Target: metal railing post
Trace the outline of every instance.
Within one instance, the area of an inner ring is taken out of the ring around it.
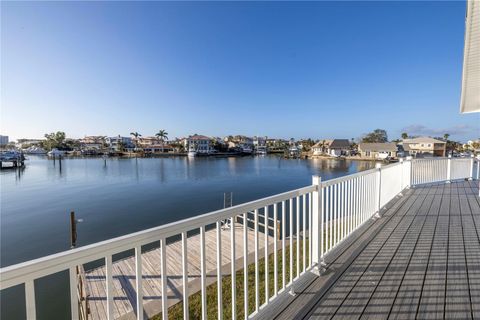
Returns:
[[[403,196],[404,182],[404,172],[405,168],[404,163],[404,159],[399,159],[400,164],[401,168],[400,181],[400,188],[401,190],[399,194],[401,196]]]
[[[317,187],[312,193],[313,198],[312,205],[312,244],[312,264],[316,265],[313,271],[315,274],[320,275],[321,273],[323,261],[322,253],[321,249],[323,245],[323,232],[324,228],[323,225],[324,221],[323,216],[323,207],[321,195],[322,191],[321,177],[317,176],[312,176],[312,184]]]
[[[477,165],[476,180],[480,180],[480,155],[478,155],[477,158]]]
[[[448,154],[447,169],[447,178],[446,182],[447,184],[451,182],[451,160],[452,162],[451,156],[452,158],[451,153],[449,156]]]
[[[468,180],[470,181],[473,180],[473,176],[474,162],[474,156],[472,153],[471,158],[470,162],[471,162],[470,168],[470,172]]]
[[[376,163],[375,169],[376,168],[377,169],[376,176],[376,184],[377,188],[376,197],[377,210],[375,216],[376,218],[380,218],[381,200],[381,163]]]
[[[411,187],[412,183],[413,164],[412,158],[411,156],[407,156],[406,159],[406,160],[408,164],[407,166],[409,171],[408,174],[408,180],[406,184],[406,188],[409,189]]]

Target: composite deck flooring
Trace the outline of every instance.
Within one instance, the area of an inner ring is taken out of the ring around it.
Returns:
[[[271,311],[260,318],[267,319],[454,319],[480,319],[480,203],[478,195],[478,181],[462,181],[443,184],[416,187],[408,190],[387,205],[381,218],[371,222],[358,232],[334,253],[326,257],[327,268],[321,277],[313,276],[296,288],[296,296],[284,296]]]
[[[113,273],[114,319],[136,319],[136,290],[135,261],[134,257],[130,257],[113,262]],[[161,284],[160,249],[155,249],[142,253],[142,276],[143,288],[144,318],[150,317],[161,312],[162,291]],[[85,271],[86,289],[89,296],[90,319],[107,319],[107,311],[105,267],[104,266]],[[182,273],[182,246],[180,240],[167,245],[166,252],[167,260],[167,293],[169,306],[181,301],[183,296]],[[200,235],[188,236],[187,245],[188,269],[188,291],[190,295],[200,290],[201,265],[200,260]],[[216,282],[216,242],[216,229],[205,231],[205,248],[207,284]],[[221,233],[222,251],[222,275],[231,274],[231,229],[222,229]],[[242,268],[243,256],[243,225],[237,223],[235,229],[236,270]],[[248,249],[249,255],[254,252],[254,231],[248,228]],[[259,232],[259,257],[264,256],[264,233]],[[269,248],[273,246],[273,237],[269,236]]]

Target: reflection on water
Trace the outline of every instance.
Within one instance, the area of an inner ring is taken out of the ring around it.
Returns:
[[[14,170],[1,170],[1,265],[5,266],[67,249],[69,236],[68,213],[72,210],[85,221],[79,225],[79,244],[83,245],[189,217],[223,207],[223,192],[233,192],[234,205],[311,184],[311,175],[319,175],[325,180],[373,167],[374,163],[353,161],[316,159],[312,160],[288,160],[274,156],[259,157],[201,158],[192,159],[187,157],[122,159],[84,158],[51,160],[41,157],[30,156],[25,168]]]

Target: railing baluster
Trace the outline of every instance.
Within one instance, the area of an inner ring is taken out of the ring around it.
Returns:
[[[216,224],[217,249],[216,251],[217,257],[217,312],[217,317],[219,320],[223,319],[223,310],[222,283],[223,279],[222,278],[222,244],[221,225],[221,221],[217,221]]]
[[[255,235],[254,239],[255,245],[255,254],[254,252],[255,258],[255,309],[258,313],[259,307],[259,255],[259,241],[258,236],[259,238],[258,231],[258,209],[255,209],[254,214],[254,221]]]
[[[345,216],[347,220],[346,221],[346,226],[345,231],[346,237],[350,234],[351,222],[351,211],[350,213],[351,207],[351,190],[350,186],[351,180],[347,180],[345,184],[345,198],[346,208],[346,212]]]
[[[136,306],[137,318],[138,320],[142,320],[143,318],[143,295],[142,272],[142,258],[141,247],[140,245],[135,247],[135,262],[136,284]]]
[[[231,282],[232,304],[232,320],[236,320],[236,266],[235,268],[236,263],[236,259],[235,236],[236,238],[235,232],[236,234],[235,227],[235,217],[234,215],[231,219],[230,242],[231,244]]]
[[[71,318],[73,319],[79,319],[79,315],[77,289],[77,267],[75,266],[69,268],[69,272],[70,292]],[[114,318],[112,317],[113,318],[108,318],[110,319]]]
[[[285,201],[282,201],[282,288],[285,289],[286,287],[286,236],[286,205]]]
[[[306,268],[306,196],[304,193],[303,197],[302,202],[303,200],[302,213],[302,217],[303,233],[302,237],[303,243],[303,252],[302,256],[303,260],[303,272],[305,272]]]
[[[296,277],[298,278],[300,274],[300,198],[298,195],[296,198],[296,252],[296,271],[297,276]]]
[[[329,239],[330,239],[329,221],[330,207],[329,209],[330,203],[330,186],[326,186],[324,189],[325,195],[324,200],[325,200],[323,205],[325,209],[325,218],[324,229],[325,235],[324,237],[325,241],[324,242],[325,246],[324,253],[328,252],[330,243]]]
[[[278,232],[277,228],[278,216],[278,203],[275,203],[274,206],[274,214],[273,212],[274,218],[273,216],[274,222],[274,236],[273,234],[274,242],[274,292],[274,297],[277,295],[278,291],[278,251],[277,245],[278,239]]]
[[[162,318],[163,320],[167,320],[168,318],[168,309],[167,298],[168,300],[167,291],[167,272],[166,265],[167,267],[166,259],[167,261],[166,250],[167,245],[166,243],[166,239],[164,238],[160,240],[160,266],[161,276],[162,298]]]
[[[183,294],[183,311],[184,319],[188,319],[189,318],[188,297],[188,271],[187,238],[187,232],[182,232],[182,272]]]
[[[339,204],[340,228],[340,232],[339,241],[343,240],[344,236],[345,224],[345,200],[344,198],[345,192],[344,188],[345,184],[344,182],[341,182],[339,186],[340,191],[339,194]]]
[[[244,313],[245,319],[248,319],[249,314],[248,283],[248,228],[248,213],[244,213],[243,216],[243,232],[244,260]]]
[[[338,241],[338,229],[339,225],[338,216],[338,184],[335,184],[334,187],[334,203],[333,201],[334,209],[334,232],[333,239],[334,237],[334,242],[333,246],[335,247]]]
[[[113,296],[113,268],[112,257],[109,253],[105,259],[106,271],[106,283],[107,305],[107,316],[108,320],[112,320],[114,319],[113,308],[114,297]]]
[[[323,261],[323,257],[326,250],[325,249],[326,237],[325,239],[326,234],[325,230],[326,216],[325,218],[326,213],[325,204],[326,200],[325,199],[326,188],[322,188],[322,185],[320,184],[318,192],[319,192],[320,198],[320,202],[318,205],[318,212],[312,214],[312,223],[313,221],[313,214],[317,214],[319,215],[320,223],[320,249],[315,251],[320,252],[320,256],[318,257],[317,262],[319,263],[318,267],[318,271],[320,271],[321,266],[320,265],[321,261]],[[313,229],[313,223],[312,225],[312,231]],[[312,253],[312,259],[313,257],[313,251]],[[313,266],[313,262],[312,260],[312,264]]]
[[[29,280],[25,282],[25,293],[26,311],[26,315],[28,320],[35,320],[36,318],[36,314],[35,295],[34,280]]]
[[[309,238],[309,267],[312,267],[313,263],[312,262],[313,257],[312,246],[312,239],[313,239],[312,235],[313,224],[312,226],[313,216],[312,218],[313,212],[313,193],[309,193],[309,212],[308,216],[309,216],[308,220]],[[321,211],[315,213],[319,215]]]
[[[354,231],[355,227],[355,179],[351,179],[350,182],[350,202],[351,200],[350,209],[350,218],[351,222],[350,227],[350,233],[352,233]]]
[[[205,226],[201,226],[200,229],[200,253],[201,275],[201,296],[202,316],[202,320],[206,320],[207,318],[207,305],[206,282],[206,265],[205,242]]]
[[[329,250],[332,248],[333,244],[333,220],[333,210],[332,212],[333,206],[333,195],[334,191],[333,186],[330,186],[330,192],[329,197],[330,195],[329,204],[329,226],[330,224],[329,233],[330,241],[329,246]]]
[[[269,221],[268,206],[264,206],[264,225],[265,223],[264,230],[264,248],[265,258],[264,256],[265,264],[265,303],[268,303],[269,299],[269,276],[268,251],[268,247],[269,231],[268,227]]]
[[[293,198],[289,200],[289,216],[290,224],[290,250],[290,279],[289,283],[293,283],[293,273],[294,275],[293,266]]]
[[[354,206],[355,222],[355,226],[353,227],[357,228],[359,224],[359,202],[358,183],[358,178],[354,178],[354,197],[355,195],[354,202]]]

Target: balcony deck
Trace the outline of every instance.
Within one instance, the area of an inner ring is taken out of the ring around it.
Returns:
[[[301,318],[324,319],[356,318],[381,319],[389,318],[398,319],[450,319],[459,318],[463,319],[480,318],[480,203],[478,195],[478,181],[463,181],[444,184],[415,187],[404,192],[404,196],[395,198],[383,212],[381,218],[366,224],[336,250],[325,257],[326,269],[321,278],[309,273],[295,288],[296,296],[285,295],[272,303],[259,318],[270,319],[297,319]]]

